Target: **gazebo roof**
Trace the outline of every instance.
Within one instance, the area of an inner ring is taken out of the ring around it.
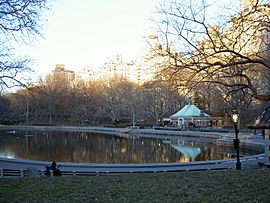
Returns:
[[[187,104],[189,105],[185,105],[181,110],[176,113],[170,116],[173,117],[209,117],[211,116],[207,114],[202,111],[196,106],[192,104]]]

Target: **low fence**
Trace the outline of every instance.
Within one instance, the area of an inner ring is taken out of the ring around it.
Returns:
[[[21,169],[0,169],[0,175],[1,179],[3,177],[24,177],[26,173],[25,174],[25,170]]]
[[[0,169],[0,176],[1,178],[6,177],[32,177],[47,176],[46,174],[46,170],[29,169],[23,170],[25,169]],[[94,175],[98,174],[100,172],[91,172],[73,171],[61,171],[62,176],[75,176]],[[53,172],[51,170],[49,176],[53,176]]]
[[[232,168],[230,167],[226,167],[222,168],[213,168],[193,169],[185,169],[165,170],[154,170],[146,171],[148,170],[142,171],[121,171],[123,172],[115,171],[97,171],[93,172],[87,171],[61,171],[61,176],[96,176],[100,175],[119,174],[142,173],[160,173],[175,172],[179,172],[200,171],[207,171],[228,170],[232,170]],[[22,177],[20,178],[27,177],[34,177],[47,176],[46,174],[46,170],[38,170],[33,168],[23,169],[6,169],[0,168],[0,178],[9,177]],[[51,170],[49,176],[53,176],[53,172]]]

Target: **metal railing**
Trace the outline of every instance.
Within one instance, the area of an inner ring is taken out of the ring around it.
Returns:
[[[215,168],[191,169],[185,169],[165,170],[154,170],[146,171],[148,170],[142,171],[124,171],[120,172],[118,171],[97,171],[93,172],[89,171],[66,171],[68,170],[61,171],[61,175],[64,176],[96,176],[101,175],[118,174],[139,173],[162,173],[177,172],[181,172],[202,171],[207,171],[228,170],[232,170],[232,168],[231,167],[227,167],[221,168],[223,167],[219,168]],[[9,177],[22,177],[20,178],[27,177],[33,177],[46,176],[46,170],[40,170],[32,168],[24,169],[6,169],[0,168],[0,178]],[[53,176],[53,172],[51,170],[50,172],[50,176]]]

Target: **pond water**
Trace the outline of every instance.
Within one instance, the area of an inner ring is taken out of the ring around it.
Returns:
[[[235,151],[231,143],[227,144],[219,142],[213,139],[197,138],[181,137],[168,139],[139,137],[124,135],[112,135],[95,133],[81,132],[62,132],[20,131],[0,131],[0,157],[33,160],[67,162],[92,163],[156,163],[179,162],[218,160],[231,158],[235,157]],[[254,146],[246,145],[241,145],[240,152],[240,156],[245,156],[263,153],[263,149]]]

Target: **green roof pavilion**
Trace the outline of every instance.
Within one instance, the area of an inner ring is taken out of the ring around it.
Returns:
[[[200,110],[199,108],[192,104],[187,104],[189,105],[185,105],[181,110],[176,113],[172,115],[171,114],[171,118],[180,117],[209,117],[211,116],[207,114]]]

